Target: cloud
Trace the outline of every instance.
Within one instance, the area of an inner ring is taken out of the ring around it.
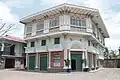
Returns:
[[[106,26],[109,34],[110,34],[110,38],[108,39],[106,39],[106,46],[113,49],[118,49],[118,48],[120,45],[120,18],[119,20],[120,16],[120,10],[116,11],[115,11],[114,7],[120,8],[120,7],[116,5],[120,5],[120,1],[118,0],[88,0],[84,2],[84,4],[90,7],[96,8],[100,10],[101,15]]]
[[[118,0],[51,0],[53,1],[49,0],[35,0],[37,1],[31,0],[6,0],[8,1],[4,1],[4,5],[1,1],[0,4],[0,10],[4,10],[2,11],[0,11],[0,17],[1,17],[7,21],[16,22],[18,22],[19,18],[19,14],[20,13],[16,14],[11,13],[11,10],[13,10],[17,8],[17,10],[19,10],[18,8],[22,8],[24,12],[25,7],[27,9],[26,7],[32,8],[36,8],[40,7],[40,9],[44,9],[49,8],[53,6],[58,5],[63,3],[67,3],[76,4],[81,6],[85,6],[99,9],[100,12],[103,20],[105,24],[110,35],[110,39],[106,39],[106,45],[107,47],[111,47],[113,49],[117,49],[120,45],[120,18],[119,20],[120,16],[120,1]],[[20,25],[15,25],[18,26],[22,26]],[[36,2],[38,3],[35,3]],[[31,11],[32,13],[32,10]]]
[[[11,22],[15,22],[19,20],[17,15],[11,13],[11,9],[6,6],[6,5],[1,2],[0,3],[0,19],[3,19],[4,21]]]
[[[0,25],[4,24],[2,23],[6,23],[8,24],[4,27],[6,27],[10,24],[14,24],[16,25],[11,28],[13,29],[6,34],[9,34],[19,36],[23,36],[23,32],[24,28],[23,30],[23,25],[19,23],[19,16],[16,14],[11,13],[11,9],[5,4],[1,2],[0,3],[0,19],[3,19],[0,21]]]
[[[31,5],[34,3],[34,0],[6,0],[8,1],[4,1],[4,5],[5,3],[8,7],[13,8],[19,8],[32,7]]]

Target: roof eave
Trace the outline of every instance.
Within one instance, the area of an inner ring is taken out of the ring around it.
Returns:
[[[48,12],[52,11],[53,10],[59,9],[65,7],[69,7],[78,8],[90,11],[97,12],[98,10],[99,9],[90,8],[76,5],[64,3],[65,4],[63,4],[56,6],[55,6],[51,8],[47,9],[44,10],[31,15],[29,15],[20,19],[20,22],[24,24],[24,23],[28,22],[26,21],[28,20],[39,15],[43,15],[47,13]]]

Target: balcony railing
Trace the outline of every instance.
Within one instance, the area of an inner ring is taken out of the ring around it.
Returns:
[[[36,32],[36,36],[41,35],[43,34],[44,30],[40,30]]]
[[[59,31],[59,27],[52,27],[54,28],[50,28],[49,31],[50,32],[55,32]]]
[[[85,27],[81,27],[71,26],[70,29],[72,31],[79,32],[83,31],[81,32],[86,32],[86,28]]]
[[[57,50],[59,50],[57,51],[62,50],[62,45],[60,44],[54,44],[56,45],[51,45],[53,46],[49,47],[49,50],[56,51]]]
[[[25,49],[25,53],[34,53],[36,51],[35,48],[36,47],[26,47]]]
[[[32,35],[32,33],[28,33],[27,32],[26,37],[31,37]]]
[[[13,53],[7,51],[3,51],[3,54],[1,55],[13,55],[13,56],[17,53],[13,52]]]
[[[87,48],[88,52],[92,52],[98,54],[99,53],[98,49],[94,48],[96,47],[88,46]]]
[[[45,46],[42,46],[34,48],[36,49],[36,52],[43,52],[47,51],[47,47]]]

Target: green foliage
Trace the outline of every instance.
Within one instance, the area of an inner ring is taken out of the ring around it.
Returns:
[[[105,48],[104,54],[104,58],[107,59],[120,59],[120,55],[116,53],[118,53],[118,51],[114,50],[110,50],[109,52],[108,48]]]
[[[106,47],[104,52],[104,56],[107,60],[109,57],[109,51],[107,47]]]
[[[117,59],[117,51],[115,50],[111,50],[109,54],[110,55],[110,59]]]

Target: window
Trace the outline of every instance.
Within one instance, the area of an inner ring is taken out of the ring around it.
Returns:
[[[53,58],[54,60],[54,67],[60,67],[60,55],[57,54],[53,56],[55,57]]]
[[[32,32],[32,27],[27,27],[27,29],[26,33],[28,33]]]
[[[40,21],[37,23],[37,27],[36,30],[38,31],[42,29],[44,29],[44,21]]]
[[[54,44],[60,44],[60,38],[55,38],[54,40]]]
[[[52,27],[60,25],[59,24],[59,17],[58,17],[51,19],[49,22],[49,27]]]
[[[26,24],[26,33],[31,33],[32,31],[32,24]]]
[[[87,20],[83,19],[81,20],[82,26],[86,26],[86,21]]]
[[[70,22],[71,25],[82,26],[86,26],[86,20],[84,19],[77,18],[71,17]]]
[[[93,44],[93,47],[95,47],[95,44]]]
[[[90,41],[88,39],[88,46],[90,46]]]
[[[70,23],[72,24],[70,25],[76,25],[76,19],[71,17]]]
[[[35,42],[31,42],[31,47],[35,47]]]
[[[41,42],[41,46],[45,46],[46,44],[46,40],[42,40]]]
[[[79,18],[79,26],[81,26],[81,20]]]

